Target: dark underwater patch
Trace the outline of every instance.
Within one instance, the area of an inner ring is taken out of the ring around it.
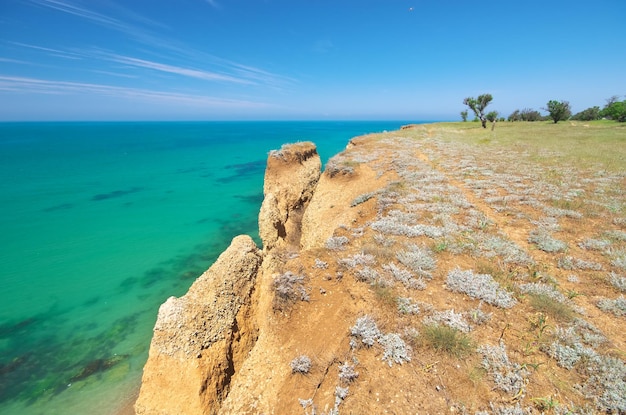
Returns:
[[[109,199],[123,197],[135,193],[136,193],[141,191],[145,189],[141,187],[131,187],[133,188],[122,190],[117,190],[106,193],[96,194],[90,199],[93,201],[100,201]]]
[[[248,195],[238,195],[234,197],[236,198],[250,204],[256,205],[260,206],[261,205],[264,198],[263,192],[259,192],[254,194]]]
[[[74,204],[70,203],[64,203],[62,204],[61,204],[42,209],[43,212],[48,213],[58,211],[66,210],[70,209],[74,207]]]
[[[252,177],[262,177],[265,171],[266,165],[266,160],[258,160],[256,161],[238,164],[227,165],[224,169],[230,170],[234,170],[234,173],[232,175],[225,177],[216,179],[217,182],[222,183],[229,183],[240,180],[243,178]]]
[[[99,358],[91,360],[85,364],[82,368],[69,379],[70,383],[85,379],[93,375],[98,373],[103,372],[113,367],[129,357],[130,356],[125,354],[123,355],[115,355],[108,358]]]
[[[9,337],[17,333],[30,329],[37,323],[41,320],[39,316],[32,317],[14,322],[11,322],[0,325],[0,338],[4,338]]]

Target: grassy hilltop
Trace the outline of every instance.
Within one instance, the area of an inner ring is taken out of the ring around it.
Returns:
[[[529,122],[498,122],[492,132],[490,126],[486,131],[479,128],[480,123],[470,122],[434,123],[432,128],[436,128],[443,134],[441,138],[446,140],[475,145],[512,146],[511,150],[522,148],[530,152],[535,156],[534,160],[543,165],[562,162],[570,164],[575,163],[581,167],[596,167],[618,172],[626,170],[626,125],[609,120],[597,121],[568,121],[556,124],[549,121]],[[545,152],[554,151],[556,158],[552,158]]]

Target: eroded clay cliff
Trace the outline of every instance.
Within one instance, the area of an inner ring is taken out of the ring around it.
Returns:
[[[160,307],[147,362],[145,366],[140,395],[135,407],[137,414],[171,415],[178,414],[209,414],[214,412],[228,392],[231,378],[243,361],[255,342],[258,334],[254,319],[250,317],[253,312],[253,293],[262,258],[260,251],[249,236],[237,236],[207,272],[201,275],[190,288],[186,295],[180,298],[171,297]]]
[[[198,278],[182,298],[171,297],[160,307],[147,362],[145,366],[140,394],[135,406],[136,413],[142,415],[214,414],[219,412],[233,385],[233,380],[249,357],[262,329],[267,326],[266,316],[272,312],[271,278],[280,262],[279,258],[268,253],[275,248],[297,248],[300,241],[302,216],[311,198],[320,175],[321,162],[314,143],[297,143],[283,146],[280,150],[273,151],[268,158],[264,187],[265,198],[259,216],[259,228],[265,252],[265,263],[263,253],[249,236],[238,236],[207,272]]]
[[[301,222],[307,205],[312,197],[321,173],[321,161],[314,144],[310,142],[303,142],[284,146],[279,150],[271,152],[268,158],[264,181],[264,197],[259,216],[259,233],[265,251],[278,247],[285,247],[289,246],[299,248],[301,235]]]

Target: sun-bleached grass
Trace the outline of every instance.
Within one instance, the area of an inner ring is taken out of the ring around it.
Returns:
[[[547,314],[557,321],[571,321],[574,317],[574,311],[570,306],[564,303],[554,300],[551,296],[541,293],[529,292],[527,295],[531,306],[538,311]]]

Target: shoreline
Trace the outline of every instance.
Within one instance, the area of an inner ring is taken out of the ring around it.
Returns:
[[[112,415],[137,415],[134,409],[134,405],[137,400],[141,386],[141,381],[139,384],[134,387],[131,394],[127,397],[121,401],[121,403],[116,410],[112,412]]]

